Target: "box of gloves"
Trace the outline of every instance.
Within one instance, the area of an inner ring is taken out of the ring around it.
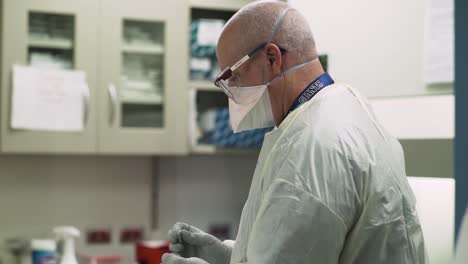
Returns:
[[[203,135],[198,140],[198,144],[206,144],[215,145],[220,147],[241,148],[258,148],[262,146],[265,134],[274,128],[270,128],[258,129],[250,131],[246,131],[234,134],[231,128],[229,118],[229,112],[228,108],[213,108],[199,115],[198,120],[198,125]]]

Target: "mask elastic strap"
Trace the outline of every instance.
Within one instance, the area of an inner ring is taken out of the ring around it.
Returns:
[[[288,8],[286,9],[285,9],[281,15],[277,20],[273,28],[272,33],[267,43],[270,43],[272,40],[282,21],[288,11],[292,9]]]
[[[267,46],[272,41],[283,19],[288,11],[292,9],[290,8],[286,8],[281,15],[277,20],[273,28],[272,33],[266,44]],[[263,82],[265,85],[266,81],[266,67],[264,67],[264,76],[263,74],[264,80]],[[265,61],[264,65],[266,65],[267,60],[267,56],[265,56]]]
[[[301,64],[293,66],[286,70],[276,76],[271,80],[266,84],[268,85],[275,80],[282,77],[288,73],[299,68],[304,66],[315,61],[319,59],[319,57],[317,57],[313,59],[305,62]]]

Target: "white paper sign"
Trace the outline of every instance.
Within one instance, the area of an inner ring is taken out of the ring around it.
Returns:
[[[426,0],[428,4],[426,11],[426,23],[425,46],[424,80],[427,84],[440,83],[450,83],[454,81],[454,0]]]
[[[201,19],[199,23],[197,38],[198,45],[203,46],[216,46],[218,38],[221,33],[224,26],[224,21],[222,20],[206,19]]]
[[[13,69],[12,109],[11,114],[11,128],[16,129],[58,131],[79,131],[83,130],[84,106],[85,99],[89,93],[85,73],[81,71],[47,69],[15,65]]]

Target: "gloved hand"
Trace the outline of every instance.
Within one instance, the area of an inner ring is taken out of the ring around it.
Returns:
[[[171,254],[167,253],[162,256],[162,264],[210,264],[205,261],[199,258],[192,257],[190,258],[184,258],[176,254]]]
[[[199,258],[211,264],[229,264],[233,247],[224,243],[215,237],[200,230],[199,229],[184,223],[176,223],[169,232],[170,250],[183,256],[189,258],[194,257]]]

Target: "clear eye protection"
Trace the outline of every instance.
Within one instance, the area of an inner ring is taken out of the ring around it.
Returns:
[[[233,65],[224,69],[217,77],[214,82],[217,87],[221,88],[228,97],[238,103],[239,95],[240,91],[242,90],[240,86],[240,77],[236,74],[234,74],[234,71],[246,62],[260,50],[265,47],[268,43],[263,43],[257,47],[250,52]]]
[[[240,76],[234,72],[238,68],[246,62],[260,50],[264,48],[268,43],[263,43],[254,49],[245,56],[235,64],[233,66],[225,68],[217,77],[214,83],[217,87],[221,88],[228,97],[237,103],[241,103],[240,99],[246,96],[249,92],[249,88],[257,86],[245,87],[241,87]],[[286,50],[280,47],[279,48],[282,54],[286,53]]]

